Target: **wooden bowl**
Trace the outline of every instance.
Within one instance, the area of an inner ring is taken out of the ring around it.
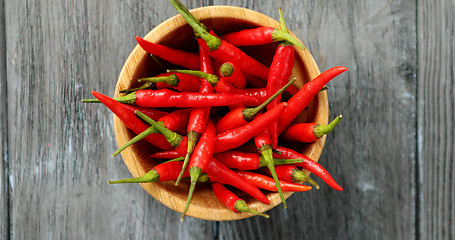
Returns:
[[[266,15],[244,8],[228,6],[211,6],[191,10],[195,17],[199,19],[206,25],[220,35],[246,28],[251,28],[259,26],[271,26],[279,29],[279,23]],[[221,204],[215,197],[209,184],[199,183],[193,196],[187,215],[196,218],[221,221],[243,219],[254,215],[248,213],[234,213]],[[156,27],[145,36],[146,40],[190,51],[197,51],[197,46],[192,30],[181,16],[177,15],[165,21]],[[138,44],[132,51],[124,65],[119,76],[115,91],[115,97],[121,96],[119,91],[138,85],[137,79],[159,73],[159,69],[150,56]],[[187,196],[189,184],[183,181],[179,186],[175,186],[173,182],[140,184],[144,189],[153,197],[169,208],[181,213],[184,207]],[[148,157],[150,153],[157,150],[147,143],[143,141],[124,150],[121,154],[126,165],[134,177],[142,176],[158,163]],[[297,48],[293,74],[298,79],[294,84],[299,88],[305,83],[314,78],[320,73],[318,67],[309,51]],[[318,94],[305,110],[300,114],[296,121],[316,122],[322,124],[328,124],[328,101],[326,91]],[[305,144],[287,143],[282,146],[290,146],[317,161],[321,154],[325,141],[325,136],[315,143]],[[243,48],[246,52],[265,64],[269,67],[277,44],[270,44],[263,46]],[[246,201],[250,207],[261,212],[264,212],[282,203],[277,193],[266,193],[271,202],[270,206],[266,205],[246,195],[241,195]],[[119,146],[123,145],[135,135],[114,115],[114,126],[116,139]],[[285,193],[286,199],[293,193]]]

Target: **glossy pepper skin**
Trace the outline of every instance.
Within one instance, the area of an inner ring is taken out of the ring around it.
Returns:
[[[215,149],[214,152],[216,153],[225,151],[231,149],[235,148],[247,142],[247,141],[260,133],[267,127],[274,122],[277,121],[283,112],[287,105],[287,103],[283,102],[277,106],[273,109],[267,112],[244,125],[230,130],[225,131],[216,135]]]
[[[189,162],[191,155],[198,140],[201,135],[205,129],[209,118],[210,111],[211,107],[193,107],[190,113],[189,119],[187,127],[187,133],[188,141],[187,150],[181,172],[175,184],[178,185],[182,179],[184,170],[187,166]],[[208,54],[209,50],[204,43],[202,39],[198,38],[197,40],[199,48],[200,64],[202,72],[210,74],[214,72],[212,60]],[[199,93],[213,93],[213,88],[211,84],[206,80],[204,78],[200,78],[200,86]]]
[[[206,169],[208,165],[212,159],[213,152],[215,144],[215,129],[213,121],[209,120],[206,127],[197,144],[191,157],[188,165],[191,181],[189,192],[186,204],[184,209],[182,213],[182,221],[184,217],[191,201],[192,195],[195,189],[196,184],[199,177]]]
[[[148,172],[143,176],[134,178],[130,178],[112,181],[109,181],[109,184],[126,183],[136,183],[159,182],[163,182],[172,180],[176,180],[180,172],[183,162],[179,161],[172,161],[163,163],[157,165]],[[189,177],[189,173],[187,169],[184,174],[184,177]]]
[[[290,126],[281,134],[286,139],[290,141],[305,142],[313,142],[317,140],[326,134],[332,131],[342,118],[342,115],[338,115],[332,122],[327,125],[322,125],[315,123],[297,123]]]
[[[234,171],[238,174],[249,181],[254,185],[258,187],[259,188],[264,189],[270,191],[277,191],[277,188],[273,179],[267,176],[261,174],[248,171]],[[279,183],[282,190],[286,192],[295,192],[308,191],[312,189],[312,187],[311,186],[303,185],[292,183],[286,181],[280,180]]]
[[[210,56],[219,62],[226,62],[230,61],[240,68],[241,72],[256,76],[262,79],[266,80],[269,72],[269,69],[263,64],[257,61],[246,54],[238,48],[231,44],[207,32],[206,28],[200,25],[201,24],[188,10],[179,0],[168,0],[176,9],[188,23],[199,36],[206,42],[210,50]]]
[[[174,49],[163,45],[151,42],[137,36],[136,39],[139,45],[147,52],[154,55],[159,57],[171,63],[190,69],[199,69],[199,58],[198,54],[190,52],[186,52],[178,49]]]
[[[206,172],[209,176],[211,182],[219,182],[223,184],[227,184],[241,190],[254,198],[259,201],[265,204],[270,204],[269,200],[259,189],[250,182],[243,178],[235,172],[224,165],[214,158],[212,160],[207,167]]]
[[[268,78],[266,89],[267,89],[268,97],[272,96],[276,92],[282,87],[286,84],[292,73],[292,69],[294,64],[295,52],[294,47],[286,42],[284,43],[280,43],[276,50],[272,63],[270,67],[270,72]],[[278,142],[278,127],[279,123],[275,121],[269,128],[270,135],[272,142],[272,146],[275,147]],[[267,110],[271,109],[280,103],[281,99],[281,95],[279,95],[267,106]]]
[[[270,217],[266,214],[263,214],[252,209],[247,206],[246,202],[242,199],[240,198],[221,184],[219,183],[212,183],[212,188],[215,195],[218,200],[224,205],[232,211],[236,213],[244,212],[248,212],[268,218]]]
[[[347,70],[347,68],[342,66],[338,66],[325,71],[312,80],[308,82],[292,97],[288,101],[288,106],[280,118],[278,128],[278,133],[281,134],[290,124],[303,110],[308,104],[315,95],[330,81],[337,76],[343,72]]]
[[[100,93],[93,91],[92,90],[92,94],[111,110],[125,125],[125,126],[131,130],[136,134],[139,134],[149,128],[147,125],[140,120],[132,113],[121,104],[109,97]],[[171,150],[172,147],[163,135],[159,134],[151,134],[144,138],[146,141],[159,148],[163,150]]]
[[[279,146],[278,146],[274,149],[280,153],[281,154],[278,154],[274,153],[274,157],[277,158],[295,158],[304,159],[305,161],[301,163],[297,163],[294,165],[304,168],[308,170],[320,178],[327,184],[334,189],[340,191],[344,189],[340,186],[339,186],[327,170],[318,163],[306,156],[295,151],[291,149]]]

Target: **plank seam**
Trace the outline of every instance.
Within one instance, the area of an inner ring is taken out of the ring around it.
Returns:
[[[416,61],[417,67],[416,82],[416,102],[415,100],[416,107],[416,122],[415,122],[417,129],[416,140],[415,171],[415,208],[414,210],[416,215],[415,220],[415,239],[420,240],[422,236],[421,231],[421,220],[422,214],[421,209],[422,199],[420,185],[420,177],[422,173],[423,169],[421,169],[422,165],[421,158],[421,147],[420,141],[422,141],[422,130],[420,127],[421,122],[420,119],[420,110],[419,103],[420,99],[419,92],[419,82],[420,70],[418,66],[420,61],[419,52],[420,41],[419,40],[419,13],[420,9],[419,4],[419,0],[415,0],[416,6],[415,10],[416,34]]]
[[[6,101],[2,101],[2,107],[3,111],[1,119],[3,123],[1,131],[2,131],[2,146],[3,154],[2,152],[3,169],[1,169],[5,175],[3,180],[5,188],[4,191],[6,201],[6,222],[4,223],[5,229],[5,234],[8,240],[12,239],[11,238],[11,226],[10,222],[11,218],[10,207],[11,206],[10,199],[10,182],[9,178],[10,170],[9,172],[8,149],[8,111]],[[0,68],[2,69],[3,75],[1,79],[1,84],[3,87],[1,91],[1,95],[7,100],[8,95],[7,86],[7,76],[6,67],[7,63],[6,38],[6,13],[5,2],[2,0],[0,0],[0,5],[2,12],[3,19],[0,20],[0,32],[3,32],[0,43],[2,43],[0,47],[2,52],[2,58],[3,58],[0,62]]]

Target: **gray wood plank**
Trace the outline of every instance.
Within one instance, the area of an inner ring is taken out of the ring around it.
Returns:
[[[6,89],[7,85],[6,64],[6,42],[4,1],[0,0],[0,155],[1,153],[0,162],[0,232],[0,238],[4,239],[8,239],[9,233],[9,183],[8,174],[9,170],[8,166],[7,137],[7,126],[8,122],[7,103],[7,93]]]
[[[415,1],[242,1],[242,5],[262,12],[277,19],[277,6],[283,6],[289,28],[303,40],[314,56],[322,71],[338,64],[347,66],[349,71],[329,84],[328,91],[332,118],[341,113],[344,117],[342,122],[328,138],[325,149],[320,161],[345,188],[345,192],[337,192],[322,184],[322,190],[292,195],[286,212],[280,206],[270,211],[271,219],[267,220],[257,218],[227,223],[220,223],[220,239],[252,238],[261,239],[415,239],[416,226],[415,196],[416,148],[416,79],[415,75],[416,63],[416,10]],[[215,1],[214,4],[222,3],[237,4],[237,1]]]
[[[451,0],[444,1],[418,1],[418,60],[419,67],[418,76],[418,114],[418,146],[420,173],[419,171],[420,201],[419,207],[420,231],[421,239],[455,239],[455,229],[453,225],[455,220],[455,152],[454,148],[455,140],[455,129],[454,125],[455,113],[455,92],[454,88],[455,76],[455,41],[455,1]]]
[[[11,221],[12,239],[142,239],[152,237],[159,239],[207,239],[211,237],[211,223],[195,219],[188,219],[181,225],[179,220],[180,215],[164,207],[145,193],[138,185],[108,186],[107,180],[131,176],[119,157],[113,158],[109,155],[116,149],[112,124],[112,116],[105,107],[93,105],[85,105],[79,102],[83,98],[88,98],[91,90],[113,95],[115,83],[123,63],[136,43],[134,37],[138,35],[144,35],[157,24],[171,16],[171,6],[165,1],[156,2],[152,1],[9,1],[6,8],[8,59],[8,105],[10,124],[8,131],[12,180],[11,199]]]

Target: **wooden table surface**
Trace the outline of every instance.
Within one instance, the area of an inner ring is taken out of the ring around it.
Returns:
[[[455,87],[455,0],[402,0],[394,1],[378,0],[358,1],[350,0],[290,1],[216,0],[182,1],[190,8],[211,5],[235,5],[255,10],[278,19],[278,7],[283,6],[289,27],[310,49],[321,70],[340,65],[348,67],[348,71],[329,84],[330,119],[339,114],[345,116],[335,131],[329,135],[320,161],[346,190],[342,192],[334,191],[315,178],[322,186],[321,190],[293,195],[288,201],[288,211],[279,206],[269,211],[270,219],[257,217],[231,222],[213,222],[190,218],[181,223],[179,214],[165,207],[151,197],[138,185],[107,185],[107,180],[129,177],[129,172],[120,157],[109,156],[116,149],[111,113],[101,105],[82,104],[79,100],[90,97],[91,89],[112,95],[121,67],[135,44],[135,36],[143,36],[162,21],[177,13],[166,0],[33,1],[27,0],[0,0],[0,153],[0,239],[455,239],[455,233]]]

